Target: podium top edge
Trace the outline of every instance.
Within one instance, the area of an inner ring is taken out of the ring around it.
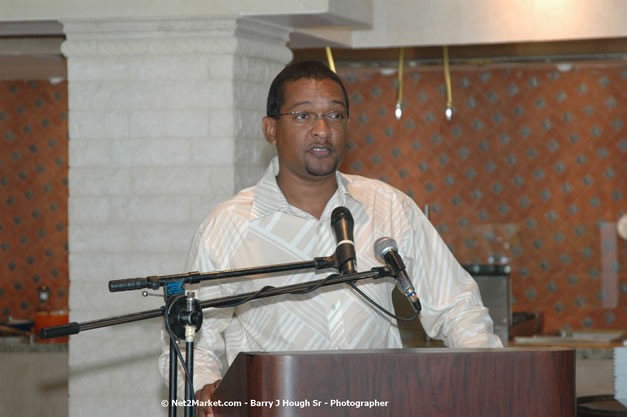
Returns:
[[[448,348],[444,347],[426,348],[412,348],[382,349],[370,350],[366,349],[348,350],[327,350],[305,351],[259,351],[241,352],[242,354],[255,355],[290,356],[302,356],[332,354],[337,355],[400,355],[423,354],[427,353],[431,354],[447,354],[464,353],[468,354],[475,353],[479,354],[492,353],[498,354],[507,353],[533,352],[537,353],[544,352],[566,352],[571,351],[574,353],[576,349],[569,347],[516,347],[494,348]]]

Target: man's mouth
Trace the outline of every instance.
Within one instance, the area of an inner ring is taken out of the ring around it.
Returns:
[[[308,152],[318,157],[325,157],[331,154],[331,147],[326,145],[314,145],[310,147]]]

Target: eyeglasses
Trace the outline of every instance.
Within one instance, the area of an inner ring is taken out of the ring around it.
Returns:
[[[278,114],[277,119],[283,116],[291,116],[291,120],[295,123],[301,125],[310,125],[316,122],[320,118],[326,121],[330,124],[340,125],[345,122],[347,117],[346,112],[342,111],[330,111],[320,114],[314,112],[306,111],[295,111],[291,112]]]

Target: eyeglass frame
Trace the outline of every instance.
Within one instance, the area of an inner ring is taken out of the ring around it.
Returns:
[[[316,116],[310,121],[304,121],[303,125],[312,124],[316,122],[321,118],[327,122],[336,123],[346,123],[349,114],[345,111],[339,111],[331,110],[324,113],[318,113],[310,111],[295,111],[277,114],[274,118],[278,120],[282,116],[288,116],[286,115],[295,116],[299,114],[314,115]],[[327,119],[331,114],[335,114],[342,115],[342,119]],[[293,118],[292,121],[298,122],[297,118]]]

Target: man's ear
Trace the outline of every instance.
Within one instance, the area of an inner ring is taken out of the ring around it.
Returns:
[[[268,143],[275,145],[276,143],[276,139],[275,135],[276,129],[276,124],[277,120],[273,118],[265,116],[262,120],[262,127],[264,135]]]

